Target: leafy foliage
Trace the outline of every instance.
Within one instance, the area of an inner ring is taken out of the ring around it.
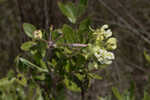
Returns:
[[[62,13],[66,16],[67,16],[67,17],[71,23],[75,24],[77,20],[77,18],[81,16],[85,11],[86,7],[88,1],[86,0],[80,0],[80,3],[77,5],[70,2],[69,2],[65,4],[64,4],[60,2],[59,1],[58,5]]]
[[[75,92],[81,92],[81,94],[87,91],[90,86],[90,81],[93,79],[102,79],[102,77],[94,73],[93,74],[93,70],[101,69],[101,66],[105,66],[111,64],[115,57],[112,51],[117,48],[116,39],[112,37],[112,33],[107,24],[99,28],[95,29],[90,28],[91,22],[89,17],[76,24],[76,22],[78,19],[84,12],[86,8],[87,0],[80,0],[79,4],[77,5],[69,2],[69,3],[64,4],[60,2],[57,4],[62,12],[69,20],[73,25],[69,25],[65,24],[60,28],[54,29],[50,26],[49,32],[42,30],[38,29],[33,25],[26,23],[23,24],[23,28],[26,35],[32,39],[22,44],[21,49],[26,52],[26,57],[24,54],[16,57],[15,61],[16,63],[16,69],[17,75],[13,76],[9,79],[8,78],[1,80],[3,84],[7,83],[11,85],[10,89],[10,90],[16,91],[16,89],[20,89],[21,96],[23,96],[21,100],[31,100],[30,97],[34,100],[61,100],[65,100],[64,92],[65,88]],[[2,90],[2,98],[7,98],[5,90]],[[18,84],[15,88],[11,88],[14,84]],[[23,89],[28,88],[27,94]],[[20,100],[17,96],[14,100]],[[16,96],[18,94],[12,94]]]

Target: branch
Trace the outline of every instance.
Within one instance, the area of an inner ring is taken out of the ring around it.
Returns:
[[[63,46],[76,47],[87,47],[88,45],[89,44],[84,44],[75,43],[71,44],[63,44]]]
[[[47,32],[49,28],[49,22],[48,9],[48,0],[44,0],[44,11],[45,23],[45,28]]]
[[[78,43],[66,44],[61,44],[57,45],[53,42],[51,40],[48,44],[48,46],[49,48],[54,47],[62,46],[75,47],[87,47],[89,45],[87,44],[82,44]]]
[[[110,7],[109,7],[107,3],[106,4],[104,0],[98,0],[102,5],[103,3],[103,6],[109,10],[113,15],[120,19],[120,21],[122,21],[126,26],[126,27],[136,34],[136,35],[141,37],[143,40],[149,44],[150,44],[150,40],[143,36],[138,30],[133,27],[121,16],[114,10]]]

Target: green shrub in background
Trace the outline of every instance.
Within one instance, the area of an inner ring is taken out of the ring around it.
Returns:
[[[120,93],[118,89],[113,87],[112,90],[114,96],[115,96],[115,100],[132,100],[136,100],[139,99],[135,96],[135,92],[133,88],[132,89],[126,90],[122,93]],[[148,92],[145,91],[144,94],[143,98],[140,100],[150,100],[150,94],[149,96]],[[114,100],[114,99],[112,99],[112,96],[108,96],[104,97],[98,97],[98,100],[110,100]]]
[[[102,68],[112,63],[115,58],[113,51],[117,48],[116,39],[112,37],[112,33],[108,26],[109,25],[104,25],[100,28],[94,29],[90,26],[91,22],[90,18],[82,18],[81,15],[83,15],[85,11],[87,3],[87,0],[80,0],[79,4],[74,4],[70,2],[64,4],[59,1],[58,5],[61,11],[68,19],[72,24],[70,25],[64,24],[60,29],[56,29],[52,26],[50,26],[49,30],[38,29],[33,25],[26,23],[23,24],[23,28],[25,33],[30,39],[30,40],[22,44],[21,49],[26,52],[16,57],[15,61],[16,65],[16,72],[11,71],[8,73],[8,77],[4,78],[0,80],[0,100],[65,100],[65,89],[68,89],[72,91],[81,93],[81,99],[85,100],[85,94],[89,86],[90,88],[90,83],[91,79],[102,79],[102,77],[94,73],[94,71]]]

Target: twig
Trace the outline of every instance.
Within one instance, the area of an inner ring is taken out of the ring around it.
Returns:
[[[48,10],[48,0],[44,0],[44,10],[45,22],[45,26],[47,32],[49,28],[49,23]]]
[[[73,43],[75,44],[63,44],[64,46],[75,47],[87,47],[89,45],[85,44]]]
[[[129,11],[124,7],[126,6],[123,6],[119,0],[117,0],[117,2],[121,8],[125,11],[127,16],[138,26],[141,28],[139,29],[143,31],[140,31],[144,34],[145,34],[149,35],[149,31],[148,33],[142,23],[133,16],[130,12],[131,11]]]
[[[136,34],[136,35],[140,36],[143,40],[149,44],[150,44],[150,40],[146,38],[142,35],[141,36],[140,32],[133,27],[122,17],[117,13],[115,12],[117,11],[115,11],[111,8],[102,0],[98,0],[99,2],[103,4],[103,6],[107,8],[113,15],[114,13],[114,16],[118,17],[120,20],[121,21],[126,25],[126,27]]]
[[[19,26],[20,30],[19,30],[21,34],[22,32],[22,36],[23,40],[22,38],[23,42],[22,40],[23,43],[26,39],[25,34],[24,36],[22,25],[24,21],[23,8],[21,4],[22,1],[18,0],[16,0],[16,4],[18,8],[19,16],[20,17],[19,20]]]
[[[24,18],[22,9],[21,2],[20,0],[16,0],[17,5],[19,10],[20,18],[21,23],[24,22]]]
[[[121,2],[119,0],[117,0],[117,2],[119,5],[125,11],[128,17],[132,19],[132,21],[141,28],[140,30],[143,30],[145,33],[149,33],[145,31],[145,29],[141,22],[134,17],[130,12],[129,10],[127,10],[127,8],[121,4]],[[144,30],[143,29],[144,29]]]
[[[87,47],[88,45],[89,44],[84,44],[74,43],[72,44],[59,44],[59,46],[63,46],[74,47]],[[57,47],[57,45],[51,41],[47,44],[50,44],[48,45],[49,49],[51,47]]]

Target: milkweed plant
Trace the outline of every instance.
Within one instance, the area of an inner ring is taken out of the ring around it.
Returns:
[[[104,25],[98,28],[93,28],[91,22],[90,17],[84,18],[82,16],[85,12],[87,6],[88,0],[80,0],[78,4],[75,4],[70,2],[64,3],[58,2],[58,5],[63,15],[66,16],[70,23],[70,25],[66,24],[59,28],[55,28],[55,26],[50,25],[48,30],[36,28],[34,25],[27,23],[23,24],[24,33],[30,38],[29,41],[24,42],[21,46],[22,53],[17,56],[15,60],[16,65],[16,70],[8,72],[8,77],[4,78],[0,80],[0,100],[66,100],[65,91],[67,90],[75,92],[81,92],[81,99],[85,100],[85,94],[88,90],[91,84],[90,84],[92,79],[102,79],[102,77],[94,73],[95,70],[98,70],[106,66],[111,64],[115,58],[113,51],[117,48],[117,41],[108,25]]]

